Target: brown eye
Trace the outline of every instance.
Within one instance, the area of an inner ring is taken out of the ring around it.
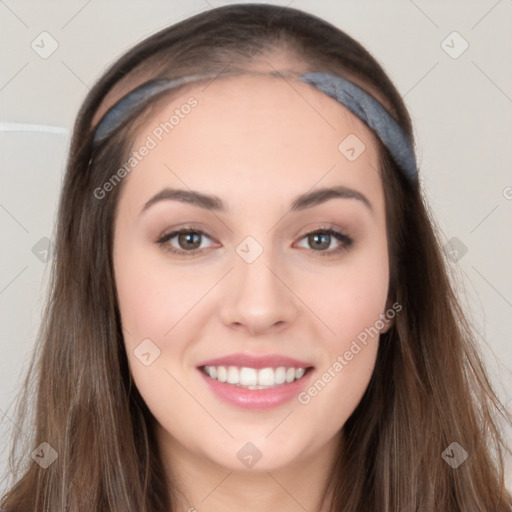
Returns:
[[[177,236],[178,244],[181,248],[186,250],[195,249],[199,248],[201,244],[201,240],[202,234],[195,232],[188,232],[184,233],[179,233]]]
[[[353,239],[349,236],[342,233],[331,228],[321,228],[305,235],[301,240],[306,242],[306,244],[301,246],[310,249],[322,256],[327,256],[336,254],[349,249],[353,244]],[[330,247],[334,241],[335,242],[334,247]]]
[[[161,246],[166,250],[172,253],[177,254],[190,255],[200,251],[203,249],[208,247],[207,241],[213,239],[206,233],[197,229],[184,228],[172,232],[161,237],[156,243]]]

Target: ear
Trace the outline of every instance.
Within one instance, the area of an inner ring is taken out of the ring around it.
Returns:
[[[395,324],[395,319],[399,311],[401,311],[402,307],[398,302],[388,298],[385,311],[382,313],[380,317],[384,326],[380,331],[381,335],[386,332]]]
[[[391,328],[394,323],[394,321],[392,320],[386,319],[385,314],[384,312],[383,315],[381,318],[383,318],[384,326],[380,331],[380,334],[384,334],[385,333]]]

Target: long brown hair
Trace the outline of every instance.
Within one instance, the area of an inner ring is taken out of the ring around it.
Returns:
[[[191,17],[144,40],[119,59],[94,86],[83,103],[76,122],[58,212],[56,244],[49,295],[37,345],[17,410],[19,430],[14,437],[10,461],[12,482],[0,505],[9,512],[41,511],[162,512],[176,509],[176,489],[168,484],[152,428],[153,417],[132,382],[125,353],[111,257],[116,204],[122,183],[99,201],[93,191],[106,182],[126,158],[138,126],[148,111],[147,105],[99,145],[93,144],[93,116],[108,103],[107,93],[157,77],[175,77],[198,72],[219,72],[232,65],[249,67],[254,58],[280,49],[304,64],[304,71],[326,71],[350,78],[380,98],[414,144],[410,119],[401,97],[379,64],[362,46],[333,25],[299,10],[262,4],[224,6]],[[329,483],[333,512],[430,512],[461,511],[510,512],[512,500],[504,485],[503,453],[507,448],[498,427],[498,413],[510,421],[488,381],[474,336],[455,297],[434,225],[419,188],[402,177],[384,146],[380,146],[380,169],[385,193],[390,259],[390,300],[403,306],[391,329],[382,335],[375,370],[363,398],[343,428],[343,453],[337,457]],[[58,458],[44,470],[29,454],[44,441],[56,451]],[[468,453],[468,459],[455,469],[440,456],[454,441]]]

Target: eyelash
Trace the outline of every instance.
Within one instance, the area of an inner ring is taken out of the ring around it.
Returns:
[[[354,241],[351,237],[341,232],[336,230],[329,226],[322,226],[312,231],[307,233],[300,238],[300,241],[310,236],[318,234],[325,234],[335,238],[340,242],[340,247],[326,251],[309,249],[322,257],[332,256],[348,250],[353,245]],[[188,251],[174,248],[167,243],[179,234],[198,234],[211,240],[213,238],[201,229],[190,226],[176,230],[164,235],[155,242],[165,250],[173,254],[189,256],[193,256],[204,249],[199,248]]]

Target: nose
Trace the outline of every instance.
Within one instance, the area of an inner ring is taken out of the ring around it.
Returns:
[[[298,315],[300,302],[294,291],[287,272],[283,272],[269,251],[265,250],[253,263],[248,263],[236,255],[234,266],[225,285],[225,290],[220,309],[220,313],[223,323],[231,328],[242,330],[253,336],[281,331],[294,322]]]

